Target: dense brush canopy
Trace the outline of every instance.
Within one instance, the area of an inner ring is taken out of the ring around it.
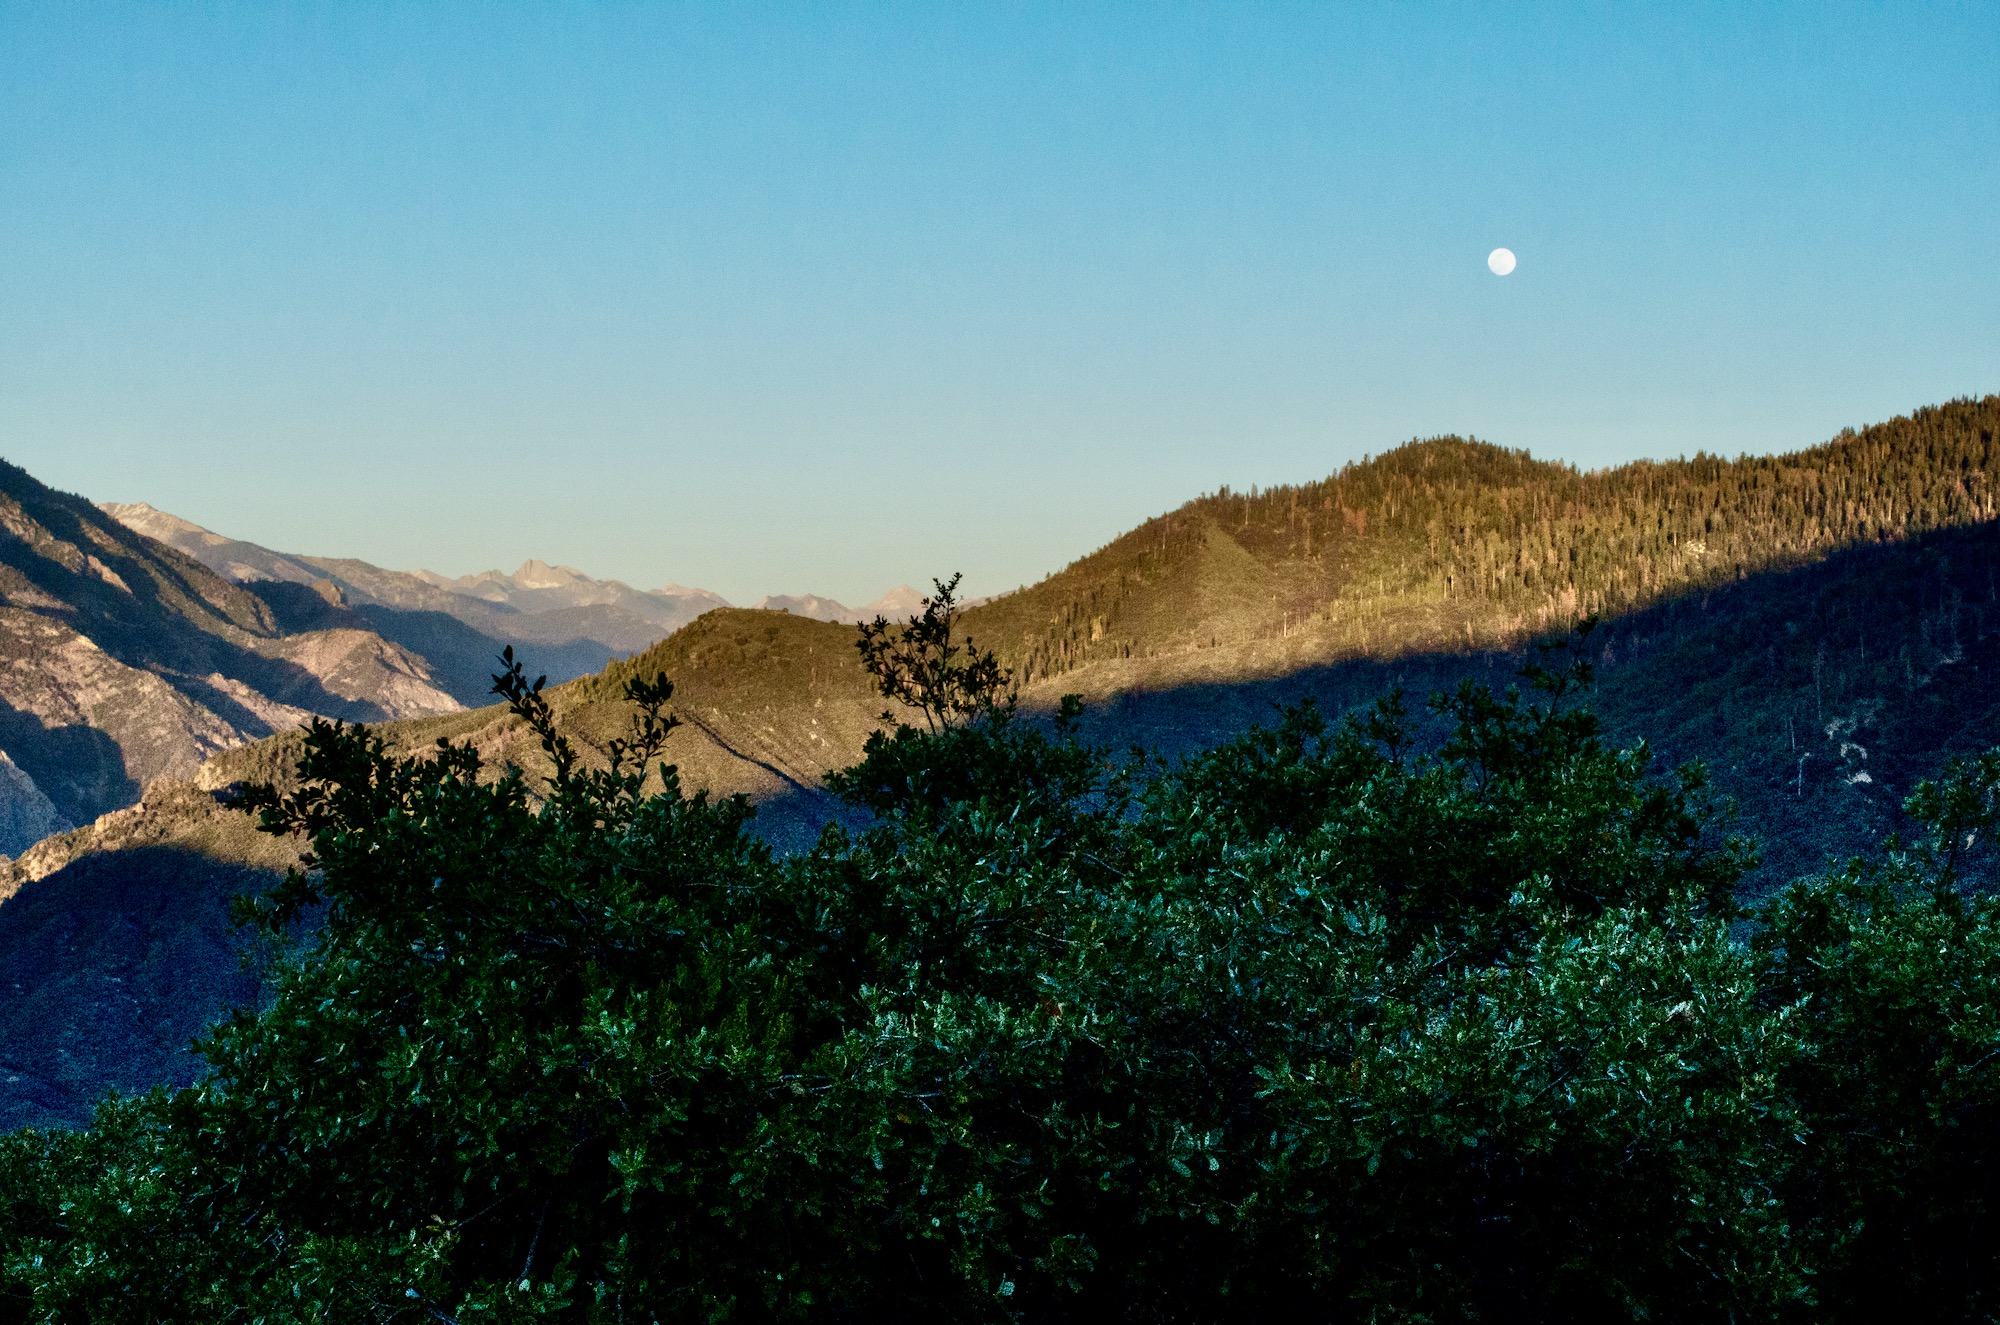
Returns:
[[[1748,857],[1713,829],[1697,770],[1657,778],[1643,749],[1608,744],[1570,692],[1586,669],[1556,659],[1531,670],[1528,696],[1465,685],[1434,700],[1448,737],[1424,747],[1399,696],[1337,726],[1297,708],[1276,725],[1175,763],[1112,757],[1080,740],[1073,705],[1051,729],[997,705],[938,730],[885,733],[840,786],[872,807],[874,826],[780,861],[745,834],[746,804],[686,795],[659,756],[668,687],[636,686],[640,725],[606,768],[576,764],[538,691],[514,679],[515,714],[543,738],[554,780],[486,777],[469,746],[401,758],[363,730],[320,724],[306,742],[294,792],[260,796],[269,827],[310,837],[311,861],[260,908],[273,933],[315,919],[264,1008],[235,1015],[204,1043],[208,1075],[191,1089],[107,1103],[88,1132],[14,1135],[0,1152],[1,1317],[45,1321],[1247,1320],[1878,1320],[1887,1302],[1930,1319],[1985,1312],[2000,1268],[1977,1228],[1991,1204],[2000,1043],[2000,909],[1974,890],[2000,759],[1956,768],[1913,807],[1934,829],[1925,845],[1789,890],[1741,943],[1729,894]]]

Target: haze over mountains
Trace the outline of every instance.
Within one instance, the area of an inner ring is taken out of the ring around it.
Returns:
[[[1274,702],[1311,698],[1338,713],[1403,684],[1413,699],[1468,679],[1506,684],[1531,641],[1599,616],[1586,644],[1599,676],[1592,702],[1618,740],[1647,740],[1664,763],[1699,757],[1766,851],[1760,889],[1901,825],[1900,799],[1947,755],[2000,742],[2000,396],[1929,408],[1792,455],[1645,463],[1592,473],[1461,438],[1412,443],[1300,487],[1210,494],[1160,516],[1032,586],[968,610],[963,625],[1018,672],[1031,715],[1072,691],[1086,697],[1088,732],[1115,749],[1137,741],[1170,756],[1271,718]],[[168,706],[244,689],[302,712],[367,703],[389,740],[413,751],[445,736],[534,772],[543,759],[519,724],[482,702],[494,641],[513,641],[535,671],[587,638],[606,660],[552,692],[563,725],[596,758],[625,721],[622,678],[663,673],[676,683],[670,755],[688,787],[752,796],[762,831],[782,847],[804,846],[839,810],[819,787],[824,774],[853,761],[884,707],[856,660],[851,611],[821,599],[764,600],[793,612],[710,606],[620,661],[602,639],[564,630],[690,608],[700,591],[642,592],[540,564],[456,580],[269,552],[133,507],[119,515],[199,552],[204,565],[8,470],[21,513],[0,563],[25,566],[0,618],[19,633],[90,627],[119,645]],[[167,730],[166,753],[50,702],[0,735],[0,748],[69,824],[85,824],[93,803],[130,807],[17,853],[0,910],[0,1068],[0,1111],[17,1120],[71,1118],[103,1084],[138,1085],[175,1071],[187,1027],[242,992],[213,969],[230,944],[226,899],[282,863],[285,852],[211,794],[239,779],[284,778],[297,738],[278,733],[292,711],[218,701]],[[286,658],[318,686],[333,639],[376,650],[376,690],[348,678],[331,698],[286,689],[259,667]],[[389,712],[391,671],[463,701]],[[8,703],[59,657],[21,644],[11,656]],[[19,807],[16,843],[53,818],[0,768],[0,791]],[[210,652],[141,657],[132,636],[192,634]],[[92,802],[75,790],[95,776],[123,790]],[[86,954],[51,974],[50,943]],[[116,605],[124,632],[94,622]],[[68,753],[104,741],[97,763]]]
[[[495,653],[506,644],[534,654],[537,667],[558,683],[600,669],[612,658],[647,647],[708,611],[730,605],[713,591],[673,584],[645,592],[617,580],[598,580],[575,568],[530,559],[511,574],[493,570],[452,578],[428,570],[392,571],[358,560],[286,553],[227,537],[145,503],[105,503],[102,509],[127,527],[175,548],[271,602],[293,622],[323,625],[338,621],[367,627],[422,654],[432,662],[447,689],[467,705],[486,703]],[[921,604],[917,592],[905,584],[860,610],[814,595],[767,597],[754,606],[831,621],[905,617]]]

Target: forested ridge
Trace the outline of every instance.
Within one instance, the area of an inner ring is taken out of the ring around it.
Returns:
[[[1758,573],[1798,567],[1846,547],[1894,541],[1994,517],[2000,396],[1933,406],[1788,455],[1642,462],[1589,473],[1480,442],[1448,437],[1416,442],[1352,465],[1321,482],[1241,493],[1224,490],[1154,519],[1056,575],[985,610],[986,630],[1029,679],[1060,676],[1089,661],[1171,653],[1232,642],[1297,638],[1293,653],[1318,657],[1503,646],[1587,616],[1610,616]]]

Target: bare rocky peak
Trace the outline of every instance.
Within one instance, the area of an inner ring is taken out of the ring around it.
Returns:
[[[189,521],[143,502],[135,503],[101,503],[100,508],[124,526],[173,546],[175,539],[186,538],[206,546],[225,543],[230,541]]]
[[[513,577],[515,584],[524,589],[559,589],[591,578],[576,569],[568,566],[551,566],[539,560],[530,559],[517,569]]]
[[[672,584],[658,590],[642,591],[622,581],[594,579],[576,567],[529,559],[510,575],[496,569],[451,579],[422,572],[428,582],[457,593],[528,612],[544,612],[570,607],[607,606],[618,608],[672,630],[710,609],[729,606],[726,600],[711,591]]]
[[[905,621],[923,612],[924,594],[907,584],[901,584],[859,610],[871,621],[879,615],[893,621]]]
[[[425,572],[419,572],[432,582],[455,591],[495,601],[506,601],[516,594],[534,591],[567,589],[574,586],[593,587],[600,583],[575,568],[567,566],[552,566],[537,559],[526,560],[512,575],[496,569],[451,579]],[[603,582],[607,587],[618,582]]]
[[[99,509],[125,527],[186,554],[228,580],[241,585],[275,581],[310,585],[325,577],[323,572],[298,558],[218,534],[184,518],[143,503],[101,503]]]
[[[754,609],[780,611],[817,620],[843,624],[854,624],[883,617],[893,621],[906,621],[922,612],[924,595],[905,583],[863,606],[850,608],[836,600],[812,594],[767,596],[752,605]]]

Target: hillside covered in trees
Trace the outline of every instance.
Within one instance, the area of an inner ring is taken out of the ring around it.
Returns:
[[[1423,740],[1443,738],[1420,701],[1467,678],[1504,689],[1534,638],[1562,633],[1587,605],[1603,611],[1589,642],[1596,680],[1589,700],[1617,741],[1647,741],[1659,766],[1702,760],[1714,794],[1763,855],[1739,888],[1750,899],[1915,826],[1902,801],[1949,757],[2000,745],[2000,522],[1983,518],[2000,397],[1931,408],[1790,457],[1652,464],[1587,475],[1468,442],[1415,443],[1299,490],[1208,497],[1150,523],[1034,586],[967,611],[962,626],[1024,676],[1023,713],[1044,721],[1064,692],[1084,695],[1083,736],[1114,750],[1140,744],[1168,759],[1220,744],[1305,698],[1330,716],[1366,706],[1401,685]],[[213,798],[237,780],[282,778],[298,745],[294,735],[219,755],[193,778],[157,780],[139,806],[32,847],[1,873],[0,1016],[0,1118],[79,1121],[100,1088],[187,1078],[186,1030],[241,994],[228,895],[268,883],[283,853],[216,810]],[[557,720],[586,763],[602,767],[626,722],[625,682],[670,677],[681,722],[664,749],[687,787],[752,798],[754,831],[786,853],[809,849],[827,821],[862,822],[826,790],[826,778],[857,760],[886,707],[856,655],[854,629],[773,611],[712,611],[648,650],[548,692]],[[477,747],[489,778],[513,763],[535,778],[551,771],[533,733],[501,706],[379,725],[394,749],[419,754],[441,737]],[[161,910],[116,887],[123,859],[147,879],[178,878]],[[1479,576],[1479,548],[1524,539],[1505,569]]]
[[[1932,407],[1787,455],[1636,463],[1591,473],[1475,441],[1447,437],[1408,444],[1314,483],[1241,493],[1224,490],[1148,522],[1047,580],[971,614],[979,629],[1031,684],[1107,660],[1160,659],[1137,674],[1167,679],[1209,668],[1174,658],[1226,646],[1246,665],[1267,670],[1342,657],[1505,647],[1586,616],[1608,618],[1761,573],[1802,567],[1847,547],[1894,542],[1992,519],[2000,496],[2000,396]]]

